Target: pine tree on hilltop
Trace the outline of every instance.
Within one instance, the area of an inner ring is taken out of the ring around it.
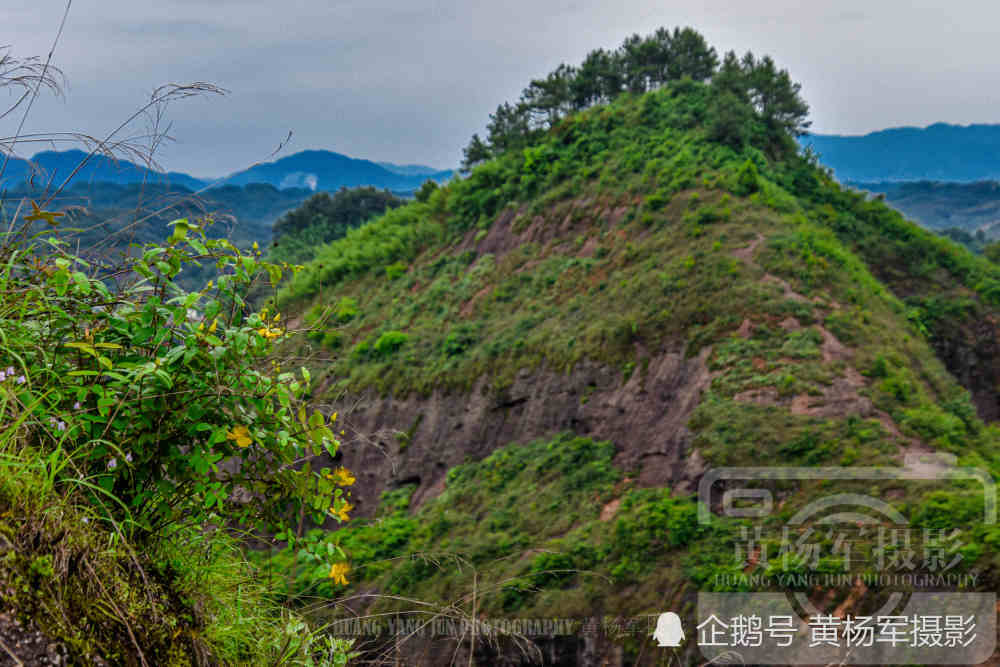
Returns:
[[[467,173],[475,165],[514,149],[525,148],[569,113],[610,102],[623,93],[640,94],[688,81],[710,85],[714,93],[706,128],[713,139],[737,148],[752,140],[760,140],[760,147],[773,155],[795,150],[793,138],[806,133],[809,107],[800,95],[801,86],[791,80],[787,70],[779,69],[769,55],[759,59],[749,52],[741,59],[730,50],[720,62],[716,51],[701,34],[689,27],[670,30],[661,27],[648,37],[632,34],[614,51],[599,49],[589,52],[578,68],[563,64],[543,78],[531,80],[515,104],[503,102],[490,117],[485,141],[476,134],[465,150],[462,171]],[[763,126],[762,130],[750,131],[755,119]]]

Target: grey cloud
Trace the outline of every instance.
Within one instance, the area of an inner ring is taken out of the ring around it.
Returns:
[[[106,31],[111,34],[112,39],[124,36],[138,36],[144,38],[164,36],[171,38],[195,38],[216,37],[229,31],[226,27],[217,23],[195,20],[167,20],[165,21],[147,21],[127,22],[117,21],[106,25]]]
[[[577,63],[591,47],[613,47],[631,32],[647,33],[662,25],[690,25],[702,31],[718,49],[770,53],[802,83],[817,131],[860,133],[889,126],[998,121],[997,65],[993,54],[1000,4],[981,0],[879,0],[823,0],[807,4],[797,0],[707,0],[699,3],[656,0],[511,0],[503,4],[457,0],[162,0],[156,3],[131,0],[76,0],[54,61],[65,70],[71,85],[66,101],[40,99],[29,121],[29,129],[107,132],[144,99],[152,87],[165,82],[210,81],[233,91],[227,99],[185,101],[169,110],[178,144],[166,147],[161,161],[166,167],[202,175],[224,174],[266,157],[289,128],[296,132],[290,150],[324,148],[375,160],[453,166],[472,131],[482,131],[490,111],[502,101],[515,97],[529,78],[543,74],[562,62]],[[58,0],[41,0],[5,11],[6,42],[22,55],[47,53],[64,5]]]

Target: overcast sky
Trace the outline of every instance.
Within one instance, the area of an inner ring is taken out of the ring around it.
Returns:
[[[701,31],[720,52],[731,49],[771,55],[802,84],[816,132],[859,134],[886,127],[946,123],[1000,123],[1000,61],[995,50],[1000,30],[1000,4],[994,0],[685,0],[509,0],[488,2],[461,0],[75,0],[53,61],[66,73],[70,85],[64,100],[41,97],[32,111],[26,130],[107,132],[129,115],[159,83],[205,81],[231,90],[227,97],[180,101],[168,110],[177,142],[159,154],[163,166],[199,176],[220,176],[267,157],[291,129],[295,135],[282,156],[312,147],[369,159],[454,167],[470,134],[483,129],[489,113],[502,101],[515,99],[529,79],[546,73],[562,62],[577,64],[591,48],[617,46],[628,33],[648,34],[660,26],[690,25]],[[64,0],[1,0],[5,44],[18,56],[46,54],[65,8]],[[8,136],[14,129],[8,116],[0,133]]]

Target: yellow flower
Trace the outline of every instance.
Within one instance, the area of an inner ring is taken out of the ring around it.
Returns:
[[[345,501],[343,506],[338,510],[333,507],[332,506],[329,511],[329,513],[343,522],[349,521],[348,512],[352,510],[354,506],[349,503]]]
[[[255,251],[259,250],[259,246],[257,242],[255,240],[252,245],[253,250]]]
[[[218,322],[218,318],[217,317],[213,319],[212,323],[208,329],[209,333],[213,333],[216,331]]]
[[[268,340],[272,340],[281,336],[283,332],[280,329],[268,327],[264,327],[257,330],[258,334],[268,339]]]
[[[251,436],[247,427],[240,425],[232,428],[226,435],[227,439],[234,440],[239,447],[244,448],[248,447],[253,441]]]
[[[329,420],[331,424],[335,422],[337,419],[339,413],[338,412],[334,412],[331,416]]]
[[[351,473],[351,472],[344,467],[338,467],[329,478],[333,479],[339,486],[350,486],[355,483],[356,479]]]
[[[54,226],[57,225],[55,218],[64,216],[66,213],[46,211],[41,210],[35,202],[31,200],[31,204],[33,209],[32,214],[24,216],[24,221],[29,222],[40,220],[47,220],[49,224]]]
[[[345,576],[350,569],[349,565],[345,562],[338,563],[335,563],[331,566],[329,576],[335,584],[342,585],[348,585],[348,581]]]
[[[279,322],[281,318],[281,314],[276,312],[272,320],[274,322]]]

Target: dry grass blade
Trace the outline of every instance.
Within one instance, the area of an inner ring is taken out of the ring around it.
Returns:
[[[18,88],[22,89],[12,104],[0,113],[0,119],[6,118],[30,97],[38,85],[57,95],[61,95],[65,84],[65,77],[62,71],[58,68],[49,64],[37,57],[17,58],[8,51],[0,55],[0,88]],[[8,45],[0,48],[9,49]]]
[[[14,662],[17,667],[24,667],[24,664],[10,648],[0,639],[0,646],[10,657]]]
[[[28,63],[23,65],[13,65],[12,79],[0,79],[0,88],[9,85],[23,85],[18,82],[27,82],[24,86],[28,92],[10,109],[12,111],[23,102],[27,102],[16,132],[15,137],[21,133],[31,108],[43,85],[51,87],[54,82],[58,91],[58,77],[62,75],[50,65],[54,52],[62,34],[73,0],[67,0],[64,12],[51,48],[44,62],[34,62],[29,59]],[[0,168],[0,178],[2,178],[10,157],[9,153],[4,156],[3,164]],[[33,83],[35,88],[30,89]]]

